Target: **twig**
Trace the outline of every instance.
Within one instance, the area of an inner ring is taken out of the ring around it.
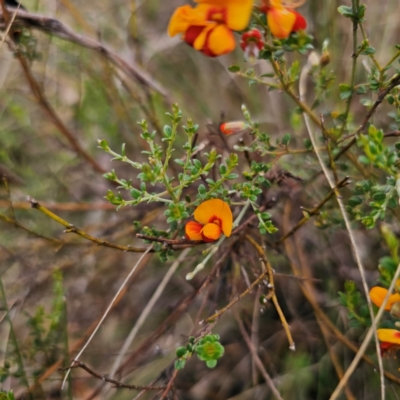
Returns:
[[[65,231],[67,233],[74,233],[101,246],[108,247],[127,252],[146,252],[149,250],[145,248],[138,248],[130,246],[125,246],[119,245],[94,237],[80,229],[71,224],[49,210],[45,207],[40,204],[33,198],[28,198],[29,202],[31,203],[31,207],[36,209],[60,224],[67,228]]]
[[[21,229],[39,238],[47,240],[59,245],[66,244],[61,240],[57,239],[43,235],[32,230],[19,223],[19,222],[0,213],[0,220],[4,220],[3,221]]]
[[[322,170],[331,188],[334,189],[337,201],[347,229],[351,244],[351,246],[359,271],[368,306],[369,311],[372,321],[374,318],[374,314],[371,301],[368,295],[369,291],[366,280],[364,268],[362,264],[360,256],[351,227],[342,198],[340,196],[333,180],[329,172],[322,159],[322,157],[319,151],[316,147],[317,144],[313,133],[311,127],[310,121],[307,114],[303,113],[303,114],[309,137],[315,150],[316,155]],[[379,367],[381,382],[381,394],[382,400],[385,398],[384,381],[384,371],[377,334],[374,332],[376,343],[376,349]],[[306,77],[311,66],[308,63],[303,69],[300,76],[299,86],[300,98],[303,99],[306,91]]]
[[[275,291],[273,272],[272,266],[271,265],[262,246],[255,241],[250,235],[246,235],[246,239],[251,243],[258,253],[262,260],[265,265],[266,269],[268,273],[269,283],[272,287],[272,295],[271,297],[277,312],[279,316],[286,334],[289,344],[289,349],[295,350],[295,343],[293,339],[291,334],[289,325],[286,320],[286,318],[279,304]]]
[[[275,294],[274,286],[273,273],[272,268],[262,248],[250,235],[246,235],[246,239],[255,247],[264,262],[266,267],[262,273],[258,277],[245,291],[234,297],[232,301],[227,305],[215,313],[211,316],[202,321],[206,323],[211,323],[218,319],[228,310],[236,303],[241,299],[248,294],[268,276],[272,294],[271,298],[272,298],[275,307],[279,315],[286,334],[289,342],[289,348],[294,351],[295,347],[295,344],[291,335],[289,326],[283,313],[280,307],[279,303]]]
[[[7,11],[5,7],[5,3],[3,2],[2,1],[1,6],[1,7],[4,13],[5,10],[4,16],[5,14],[5,19],[8,20],[5,32],[4,31],[4,35],[0,43],[0,50],[3,45],[10,31],[17,14],[18,11],[21,5],[19,4],[17,9],[15,11],[10,20],[9,16],[7,15]]]
[[[73,364],[69,367],[60,369],[64,371],[76,368],[80,368],[86,371],[91,375],[103,381],[108,382],[113,384],[115,388],[125,388],[133,390],[157,390],[157,391],[165,389],[165,386],[157,386],[139,385],[135,385],[125,384],[121,382],[111,378],[109,378],[105,375],[100,374],[94,371],[81,361],[73,360]]]
[[[189,252],[190,250],[189,248],[184,250],[170,267],[167,272],[158,286],[156,290],[139,317],[125,341],[120,351],[118,356],[112,366],[109,374],[112,378],[120,365],[123,358],[131,345],[137,334],[139,330],[145,321],[159,298],[160,297],[169,281]]]
[[[331,197],[335,195],[336,190],[345,186],[348,184],[349,177],[345,177],[335,186],[330,191],[313,209],[307,211],[308,216],[306,218],[305,216],[288,232],[275,242],[275,244],[279,244],[285,240],[299,229],[303,225],[310,219],[310,216],[316,215],[320,209]]]
[[[243,292],[238,295],[235,296],[231,302],[221,309],[209,317],[202,321],[204,323],[211,323],[218,319],[228,310],[241,299],[247,295],[247,294],[251,293],[253,289],[263,281],[268,275],[268,271],[264,270],[252,284]]]
[[[400,131],[398,130],[390,132],[389,132],[385,134],[384,135],[385,138],[390,137],[396,137],[400,136]]]
[[[399,264],[395,273],[392,280],[386,295],[375,318],[372,318],[372,323],[355,357],[343,377],[340,381],[335,390],[332,394],[329,400],[336,400],[340,394],[341,391],[348,381],[348,380],[358,365],[366,350],[373,335],[377,336],[376,335],[376,329],[379,322],[382,316],[385,311],[385,308],[390,296],[394,289],[396,284],[397,279],[400,277],[400,264]],[[378,348],[380,344],[376,338],[377,342]]]
[[[86,160],[93,167],[95,171],[102,173],[106,172],[81,146],[72,133],[64,124],[49,103],[46,98],[39,84],[34,77],[26,60],[17,47],[14,42],[14,37],[12,31],[7,30],[8,34],[11,39],[11,44],[16,55],[22,67],[32,92],[43,109],[57,128],[67,139],[76,152]],[[12,21],[10,20],[9,15],[4,2],[1,2],[1,9],[2,13],[1,15],[6,23],[11,25]],[[13,16],[14,20],[16,16],[21,11],[17,10]]]
[[[180,239],[171,239],[160,237],[153,236],[142,234],[136,234],[137,238],[151,241],[163,243],[169,245],[174,245],[189,244],[194,245],[205,244],[205,242],[203,241],[196,241],[184,239],[178,240]]]
[[[237,239],[230,242],[221,256],[215,264],[211,272],[203,281],[199,288],[195,290],[179,301],[173,312],[169,315],[143,343],[130,355],[118,369],[115,373],[119,373],[123,370],[126,371],[128,365],[132,369],[134,365],[134,360],[140,355],[146,354],[145,352],[154,342],[157,339],[170,328],[192,303],[197,296],[199,294],[205,290],[212,281],[215,275],[223,263],[230,254],[233,246],[237,243]],[[86,400],[96,398],[102,387],[95,388],[89,397]]]
[[[30,13],[22,10],[18,10],[16,18],[16,22],[28,27],[37,29],[65,40],[76,44],[86,49],[94,50],[139,83],[161,94],[166,100],[169,96],[163,87],[152,79],[142,70],[130,60],[129,63],[124,60],[101,43],[78,34],[57,19],[41,15]],[[1,12],[0,21],[4,20],[4,16]]]
[[[261,288],[259,287],[255,296],[254,301],[253,312],[251,326],[251,333],[250,338],[252,346],[256,350],[259,346],[259,337],[260,315],[260,303],[259,299],[261,294]],[[258,382],[258,378],[256,369],[257,367],[253,358],[252,361],[252,380],[253,386],[256,386]]]
[[[310,278],[312,278],[312,274],[309,261],[305,258],[305,254],[302,250],[302,245],[300,241],[301,237],[300,235],[294,235],[292,239],[294,242],[292,247],[290,241],[285,241],[285,246],[288,253],[292,253],[296,250],[301,267],[301,271],[303,276],[309,280],[302,282],[300,288],[303,292],[306,298],[314,309],[317,322],[320,327],[326,346],[328,352],[339,379],[339,380],[343,377],[344,373],[342,366],[333,346],[330,342],[331,337],[335,339],[334,332],[326,322],[325,319],[320,318],[320,314],[325,315],[318,305],[316,299],[318,296],[316,293],[315,288]],[[285,206],[285,209],[283,221],[283,225],[288,225],[290,212],[286,207],[292,204],[288,201]],[[355,399],[348,385],[345,386],[345,394],[348,400],[355,400]],[[300,274],[296,267],[291,262],[292,269],[295,275],[299,275]]]
[[[115,205],[107,202],[82,203],[74,202],[64,202],[60,203],[54,202],[41,202],[41,205],[47,208],[50,208],[54,210],[63,211],[75,212],[104,210],[105,211],[115,211]],[[16,201],[12,204],[14,209],[28,209],[32,208],[31,202],[27,201]],[[10,203],[4,200],[0,200],[0,208],[8,207]],[[124,210],[128,210],[128,208],[121,208],[119,212]]]
[[[152,248],[150,245],[146,250],[141,256],[129,273],[123,282],[114,296],[110,303],[96,327],[82,348],[79,352],[74,358],[73,363],[76,362],[83,353],[90,343],[100,327],[107,316],[113,305],[137,268],[140,264],[144,258]],[[63,380],[62,389],[69,375],[70,369],[69,368]]]
[[[50,104],[44,94],[39,84],[33,75],[27,62],[23,55],[16,49],[16,55],[21,65],[33,94],[42,108],[49,118],[61,133],[68,141],[77,154],[79,155],[91,165],[95,171],[103,174],[107,171],[101,166],[97,162],[90,154],[88,154],[78,141],[75,136],[62,121]]]
[[[360,349],[354,344],[336,327],[318,304],[313,294],[314,290],[314,287],[311,280],[307,279],[308,280],[299,280],[301,290],[304,296],[312,307],[318,319],[319,319],[324,323],[327,328],[328,332],[342,342],[346,346],[355,353]],[[294,275],[298,277],[302,277],[300,270],[292,260],[294,259],[294,255],[288,257]],[[397,376],[385,371],[385,377],[390,380],[400,385],[400,380]],[[374,368],[376,368],[376,366],[370,357],[369,357],[364,354],[362,359]],[[285,241],[284,243],[287,249],[288,253],[293,253],[289,246],[290,241]],[[303,263],[307,266],[309,264]]]
[[[350,137],[354,136],[348,144],[343,147],[340,151],[334,158],[335,161],[342,155],[351,147],[352,147],[355,142],[356,144],[357,136],[364,131],[366,127],[369,120],[377,108],[382,102],[388,93],[395,87],[400,84],[400,73],[392,79],[390,84],[381,92],[371,108],[366,115],[361,125],[355,133],[351,135],[346,137],[346,139]]]
[[[267,384],[276,398],[279,400],[283,400],[279,392],[270,376],[268,374],[262,362],[259,357],[243,324],[238,315],[234,311],[234,315],[242,335],[245,341],[255,363],[260,372],[263,376]]]
[[[161,398],[159,399],[161,400],[165,399],[171,389],[174,382],[176,378],[179,371],[180,370],[175,369],[170,380],[169,381],[167,386],[162,394]]]

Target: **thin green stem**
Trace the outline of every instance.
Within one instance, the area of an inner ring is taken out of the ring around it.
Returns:
[[[350,82],[350,95],[347,100],[345,109],[344,113],[343,122],[338,136],[341,137],[347,125],[348,115],[349,117],[350,108],[352,100],[354,93],[356,70],[358,55],[357,51],[358,29],[358,21],[356,16],[352,17],[353,25],[353,47],[352,62],[352,66]],[[353,14],[356,15],[358,10],[357,0],[352,0],[352,4]]]
[[[379,63],[376,59],[374,55],[375,54],[369,54],[370,59],[371,59],[378,70],[381,74],[384,70],[385,69],[381,67]],[[359,24],[362,35],[364,40],[369,43],[369,40],[365,32],[364,28],[362,24]]]
[[[396,59],[400,57],[400,50],[398,50],[392,58],[386,63],[382,69],[385,70],[386,70],[386,68],[392,64]]]

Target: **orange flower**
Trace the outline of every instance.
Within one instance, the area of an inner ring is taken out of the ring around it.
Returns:
[[[369,291],[369,296],[371,300],[376,306],[380,307],[382,304],[385,297],[388,292],[388,290],[384,288],[376,286],[376,287],[371,288],[370,293]],[[385,307],[385,311],[390,311],[394,303],[400,302],[400,295],[399,293],[395,293],[390,295],[387,303]]]
[[[377,332],[378,339],[379,339],[381,343],[380,344],[381,351],[383,355],[388,355],[393,351],[397,351],[400,345],[400,331],[399,331],[395,329],[378,329]]]
[[[269,28],[273,36],[280,39],[286,38],[293,32],[307,28],[307,23],[304,17],[293,9],[282,5],[282,0],[262,0],[263,4],[260,9],[267,14],[267,20]]]
[[[194,213],[194,219],[197,221],[191,221],[186,224],[185,229],[186,237],[190,240],[209,242],[212,242],[219,239],[223,232],[225,236],[229,237],[231,234],[233,223],[232,213],[227,203],[219,199],[213,199],[204,202],[197,207]]]
[[[188,5],[177,8],[171,18],[168,28],[168,32],[171,37],[181,33],[184,41],[195,49],[200,51],[207,56],[213,57],[229,53],[235,49],[235,41],[232,30],[242,30],[246,28],[250,18],[251,14],[253,0],[196,0],[199,4],[194,8]]]

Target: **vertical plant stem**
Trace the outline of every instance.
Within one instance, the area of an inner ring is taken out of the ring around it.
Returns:
[[[153,245],[149,246],[133,267],[121,285],[98,323],[96,327],[82,348],[79,352],[74,358],[70,366],[71,368],[77,360],[78,362],[80,357],[88,346],[104,321],[114,304],[114,303],[118,298],[120,294],[139,265],[144,258],[149,252],[153,247]],[[70,373],[71,369],[68,369],[64,378],[61,389],[63,389],[66,381]]]
[[[343,201],[338,191],[335,191],[336,198],[350,239],[352,251],[358,267],[370,315],[373,322],[374,318],[374,314],[371,300],[369,297],[369,289],[366,281],[365,272],[361,260],[349,219],[347,215]],[[332,190],[336,187],[335,183],[328,169],[325,165],[320,152],[317,147],[317,143],[307,114],[303,113],[305,122],[309,136],[322,170]],[[384,372],[381,354],[380,353],[380,348],[376,331],[374,331],[376,345],[376,349],[379,367],[381,383],[381,399],[385,400],[385,389]],[[306,91],[306,79],[311,65],[307,64],[302,70],[299,83],[300,98],[303,99]]]
[[[65,298],[64,296],[63,303],[64,307],[63,312],[63,320],[64,330],[63,334],[64,348],[64,357],[63,366],[65,369],[68,365],[67,366],[67,361],[69,358],[69,350],[68,329],[68,322],[67,303]],[[68,378],[68,398],[69,400],[73,400],[73,389],[72,385],[71,374]]]

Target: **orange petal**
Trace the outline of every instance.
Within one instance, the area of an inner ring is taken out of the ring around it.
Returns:
[[[234,37],[230,29],[229,29],[224,25],[219,24],[213,29],[212,29],[207,39],[206,46],[208,50],[210,50],[211,54],[218,56],[223,55],[229,53],[234,50],[236,45]]]
[[[198,206],[194,213],[195,220],[204,225],[209,223],[216,219],[220,220],[220,225],[225,236],[229,237],[231,233],[233,224],[233,217],[229,205],[225,202],[219,199],[213,199],[204,202]]]
[[[210,33],[214,28],[217,24],[215,23],[208,23],[200,33],[197,37],[193,43],[193,48],[197,50],[202,51],[207,45],[208,37]]]
[[[185,226],[185,232],[187,239],[192,240],[199,241],[203,240],[201,232],[202,228],[203,230],[203,225],[198,223],[194,221],[189,221]]]
[[[212,223],[207,223],[203,228],[201,234],[202,235],[202,239],[206,242],[212,242],[217,240],[220,238],[222,231],[220,226],[216,224]]]
[[[388,290],[384,288],[376,286],[378,287],[372,287],[369,293],[370,298],[373,303],[377,306],[380,307],[382,304],[385,297],[388,292]],[[391,294],[385,307],[386,312],[387,311],[391,311],[390,310],[395,302],[400,302],[400,293]]]
[[[393,329],[378,329],[377,331],[378,339],[382,342],[397,344],[400,344],[400,331]]]
[[[184,33],[189,27],[194,25],[198,26],[202,26],[207,23],[206,18],[204,13],[199,10],[195,9],[188,5],[185,5],[176,9],[171,18],[169,24],[168,29],[168,33],[171,37],[176,35],[180,33]]]
[[[253,4],[253,0],[196,0],[199,4],[201,6],[205,5],[209,7],[216,7],[226,9],[226,25],[231,29],[236,31],[240,31],[245,29],[248,25],[251,15]]]
[[[296,20],[296,15],[292,11],[287,9],[283,7],[277,8],[270,8],[267,17],[268,25],[273,36],[280,39],[288,37],[292,31],[292,29]]]

